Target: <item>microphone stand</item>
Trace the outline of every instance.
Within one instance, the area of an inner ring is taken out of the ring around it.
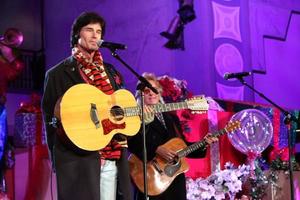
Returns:
[[[131,67],[123,60],[120,57],[116,52],[117,48],[110,47],[108,48],[111,52],[112,56],[116,58],[119,61],[137,77],[140,82],[137,86],[137,89],[140,96],[141,102],[141,113],[142,129],[143,149],[143,168],[144,188],[144,199],[147,200],[148,200],[148,192],[147,171],[147,158],[146,139],[145,123],[144,116],[144,97],[143,90],[147,87],[153,91],[154,93],[158,94],[158,91],[142,76],[141,76]]]
[[[237,77],[237,78],[241,83],[249,88],[272,105],[281,111],[285,115],[284,120],[285,125],[287,126],[288,132],[288,136],[289,154],[289,169],[290,187],[290,192],[291,200],[294,200],[294,190],[293,175],[292,156],[292,134],[291,123],[292,121],[297,122],[297,118],[286,110],[281,107],[277,104],[270,100],[270,99],[250,85],[245,81],[244,81],[243,77]]]

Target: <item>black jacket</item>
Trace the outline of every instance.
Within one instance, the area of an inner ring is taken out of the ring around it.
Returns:
[[[164,120],[167,128],[165,128],[159,120],[155,117],[153,122],[147,125],[146,126],[146,136],[147,158],[148,161],[152,160],[155,156],[156,149],[161,145],[168,141],[172,138],[177,137],[181,137],[185,141],[187,145],[192,144],[186,141],[185,140],[182,131],[178,117],[176,115],[169,113],[163,113]],[[157,196],[150,197],[150,200],[164,200],[168,199],[185,200],[186,198],[186,191],[185,178],[184,174],[180,174],[180,175],[176,177],[167,190],[161,194]],[[135,154],[139,159],[143,160],[143,149],[142,130],[140,130],[138,134],[130,138],[129,139],[128,144],[130,152]],[[206,150],[200,149],[187,156],[190,157],[198,157],[200,158],[205,156]],[[136,199],[143,199],[144,197],[142,193],[138,192],[136,195]]]
[[[77,62],[73,57],[69,57],[47,71],[45,79],[44,92],[42,103],[43,116],[47,134],[47,141],[51,154],[53,165],[57,174],[57,184],[58,200],[68,200],[72,199],[77,200],[83,200],[87,199],[92,200],[100,200],[100,164],[98,151],[91,152],[83,151],[78,149],[72,148],[64,143],[58,136],[58,132],[60,129],[55,128],[49,124],[54,116],[54,110],[57,100],[71,87],[76,84],[85,83],[80,74]],[[127,154],[125,149],[121,158],[117,163],[118,169],[118,175],[121,186],[118,188],[125,189],[120,192],[124,194],[124,199],[130,200],[130,193],[129,185],[130,183],[128,171]],[[112,65],[105,64],[105,70],[115,90],[120,89],[122,85],[115,80],[121,78],[120,74],[114,69]]]

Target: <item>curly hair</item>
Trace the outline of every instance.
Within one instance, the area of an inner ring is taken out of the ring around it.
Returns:
[[[163,89],[157,77],[154,73],[145,72],[141,75],[148,81],[152,81],[155,82],[156,86],[157,85],[160,98],[160,103],[164,103],[164,101],[161,95],[161,94],[163,90]],[[140,106],[141,102],[140,95],[138,89],[135,94],[136,100],[137,98],[137,102]],[[137,85],[141,82],[139,81],[138,80]]]
[[[98,23],[100,24],[102,30],[102,34],[101,37],[103,38],[105,31],[105,20],[98,14],[94,12],[83,12],[75,19],[72,26],[71,35],[71,41],[70,41],[72,49],[78,42],[79,38],[79,34],[82,28],[83,27],[89,24]]]
[[[157,85],[159,91],[157,92],[161,93],[163,88],[162,87],[159,81],[158,80],[157,76],[153,73],[145,72],[141,75],[148,81],[152,81],[155,82],[156,86]]]

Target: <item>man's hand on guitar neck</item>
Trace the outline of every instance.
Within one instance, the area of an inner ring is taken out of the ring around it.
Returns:
[[[162,158],[169,162],[173,161],[174,159],[177,155],[177,153],[176,152],[161,145],[161,146],[158,147],[156,151],[156,154],[160,156]]]
[[[204,139],[208,145],[209,145],[217,141],[218,141],[218,137],[213,136],[211,133],[208,133],[204,138]]]
[[[155,114],[153,109],[149,106],[145,105],[144,108],[144,118],[145,124],[147,124],[151,123],[154,119],[154,114]]]

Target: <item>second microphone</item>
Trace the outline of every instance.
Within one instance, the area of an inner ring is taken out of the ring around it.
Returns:
[[[236,78],[240,78],[251,75],[251,72],[239,72],[237,73],[225,73],[224,75],[224,79],[226,80]]]
[[[100,47],[107,48],[111,49],[116,50],[118,49],[123,50],[127,48],[127,46],[123,44],[111,42],[103,41],[105,40],[99,40],[101,41],[97,42],[97,44],[100,48],[102,48]]]

